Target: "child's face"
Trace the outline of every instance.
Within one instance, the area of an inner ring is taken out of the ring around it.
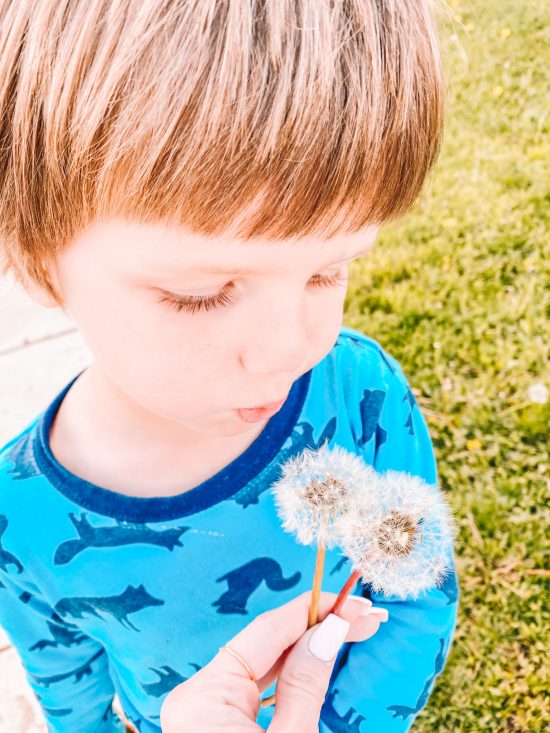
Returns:
[[[212,436],[228,436],[251,431],[251,426],[236,413],[237,408],[250,408],[286,398],[294,381],[325,357],[335,342],[341,327],[347,282],[347,262],[373,246],[378,227],[331,240],[302,239],[289,242],[244,241],[226,237],[209,239],[159,225],[143,225],[119,220],[87,229],[56,259],[54,279],[70,312],[103,374],[143,409],[195,431]],[[164,296],[210,296],[224,289],[229,302],[192,313],[161,301]],[[339,284],[323,284],[322,278],[339,278]],[[208,272],[212,266],[222,272]]]

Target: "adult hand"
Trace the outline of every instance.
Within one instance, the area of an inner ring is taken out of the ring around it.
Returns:
[[[303,733],[318,733],[319,718],[338,651],[344,641],[365,641],[377,632],[381,621],[386,621],[389,615],[385,609],[373,607],[369,600],[356,596],[348,597],[339,616],[328,614],[338,596],[322,591],[319,602],[319,619],[323,622],[307,629],[311,590],[282,606],[261,614],[226,644],[248,663],[256,682],[251,679],[244,665],[227,650],[221,649],[212,661],[186,681],[175,687],[164,700],[160,716],[163,733],[198,733],[209,731],[239,733],[260,733],[264,730],[256,723],[260,702],[260,695],[277,676],[275,712],[267,733],[287,733],[294,730]]]

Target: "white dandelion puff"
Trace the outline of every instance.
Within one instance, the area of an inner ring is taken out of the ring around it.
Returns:
[[[541,404],[547,404],[549,396],[549,391],[547,387],[544,383],[539,382],[531,385],[528,390],[528,396],[530,401],[534,403]]]
[[[353,508],[353,495],[364,490],[369,468],[360,456],[349,452],[337,445],[330,449],[327,439],[318,449],[305,449],[282,465],[282,475],[272,486],[276,507],[284,529],[295,535],[299,543],[309,545],[316,541],[317,551],[308,619],[308,629],[317,624],[326,548],[338,543],[339,539],[334,530],[337,521]],[[270,706],[276,697],[272,695],[260,701],[262,706]]]
[[[352,563],[354,583],[360,577],[365,584],[369,584],[374,592],[395,596],[401,599],[409,598],[416,599],[423,590],[440,585],[450,570],[449,549],[454,541],[456,526],[444,496],[436,486],[427,483],[419,477],[403,472],[389,470],[383,474],[375,472],[367,490],[355,496],[355,509],[338,519],[334,532],[339,535],[343,553]]]
[[[368,467],[360,456],[351,453],[336,445],[331,449],[326,441],[318,450],[305,449],[282,465],[282,475],[272,488],[278,513],[285,531],[295,534],[299,543],[309,545],[315,541],[328,547],[333,546],[339,542],[333,531],[336,520],[350,510],[353,505],[353,494],[364,491]]]

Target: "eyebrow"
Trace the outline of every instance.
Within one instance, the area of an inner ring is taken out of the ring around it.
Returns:
[[[200,265],[181,268],[182,272],[190,273],[194,272],[228,274],[248,274],[259,275],[263,273],[263,270],[256,268],[248,268],[244,267],[238,268],[232,267]],[[335,265],[350,261],[368,253],[372,248],[374,243],[372,243],[366,248],[364,248],[360,251],[332,264]],[[154,262],[147,266],[150,268],[158,268],[162,270],[167,270],[174,272],[175,268],[172,266],[167,266],[166,263]],[[326,267],[331,267],[329,263]]]

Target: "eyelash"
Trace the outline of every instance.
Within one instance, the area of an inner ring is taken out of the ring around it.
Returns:
[[[194,314],[201,311],[207,311],[230,304],[233,302],[231,297],[226,293],[227,285],[222,290],[211,296],[179,296],[175,294],[166,293],[163,297],[159,299],[159,302],[166,302],[168,306],[175,309],[179,314],[182,310]],[[318,280],[315,287],[322,287],[345,286],[347,283],[340,272],[330,276],[322,275],[317,275]]]

